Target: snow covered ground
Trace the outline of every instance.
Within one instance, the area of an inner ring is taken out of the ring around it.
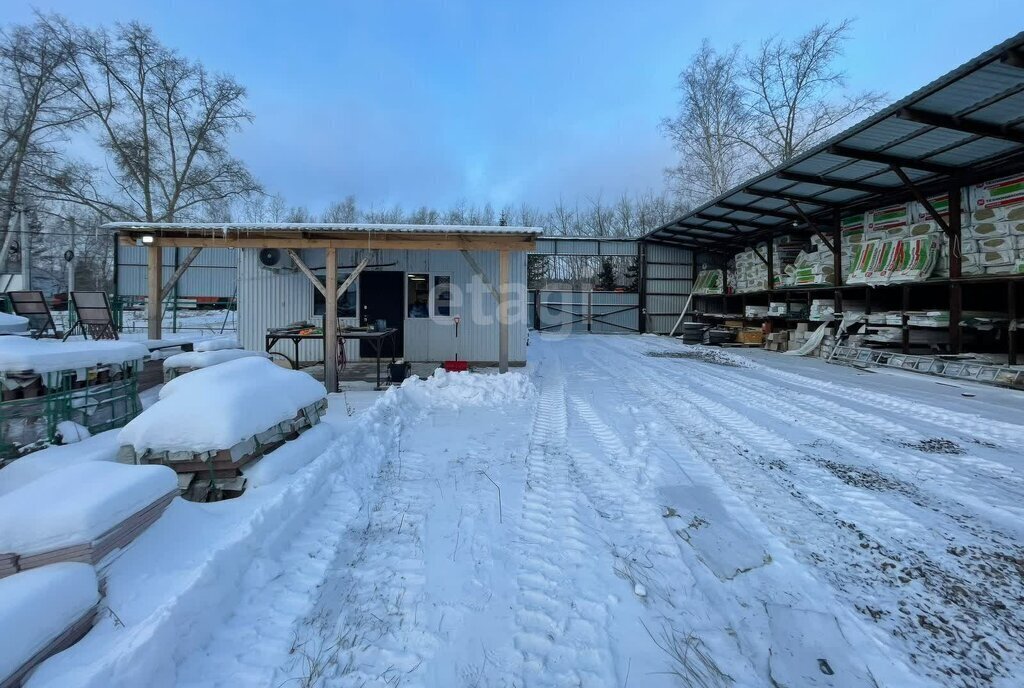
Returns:
[[[44,665],[27,686],[674,686],[960,686],[1017,686],[1024,666],[1024,475],[1024,394],[913,375],[864,371],[757,351],[727,352],[646,336],[532,337],[527,371],[505,375],[449,375],[379,394],[360,392],[334,396],[324,428],[271,460],[259,485],[235,501],[206,505],[177,503],[107,571],[107,609],[87,639]]]

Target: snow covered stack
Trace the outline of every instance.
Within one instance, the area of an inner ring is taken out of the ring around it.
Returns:
[[[98,582],[93,567],[79,563],[61,563],[17,574],[0,581],[0,637],[3,641],[0,651],[0,685],[5,688],[19,686],[30,671],[49,657],[68,648],[84,636],[90,629],[99,599]]]
[[[0,497],[0,575],[13,573],[12,566],[22,571],[58,562],[75,561],[96,565],[112,552],[127,545],[156,520],[177,494],[178,482],[174,472],[162,466],[132,467],[104,461],[95,461],[74,465],[48,473]]]
[[[319,422],[327,406],[325,387],[306,373],[284,369],[261,357],[246,357],[201,369],[171,380],[161,389],[158,401],[123,428],[119,436],[119,460],[128,463],[169,465],[182,475],[201,475],[224,479],[239,477],[241,467]]]
[[[163,360],[163,365],[165,381],[169,381],[185,373],[200,369],[206,368],[242,358],[255,357],[269,358],[269,353],[249,351],[239,348],[222,348],[200,351],[196,350],[175,354]]]
[[[0,334],[18,334],[27,333],[29,329],[29,322],[27,318],[9,313],[0,312]]]

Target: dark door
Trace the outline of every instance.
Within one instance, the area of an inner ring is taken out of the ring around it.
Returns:
[[[388,271],[361,272],[359,289],[361,301],[361,325],[371,325],[378,320],[386,320],[388,327],[398,328],[398,332],[389,341],[385,340],[381,355],[389,358],[403,356],[404,296],[404,272]],[[370,342],[362,341],[360,345],[360,357],[374,357],[375,353],[373,346]]]

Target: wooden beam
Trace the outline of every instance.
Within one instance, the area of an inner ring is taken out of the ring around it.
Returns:
[[[349,275],[346,279],[338,288],[338,297],[344,295],[357,278],[361,272],[365,269],[369,262],[369,257],[362,259],[359,263]],[[337,265],[334,270],[337,271]]]
[[[162,300],[161,296],[162,266],[162,252],[160,247],[150,243],[147,247],[147,338],[155,340],[161,339],[162,333]]]
[[[419,250],[533,251],[537,246],[534,239],[482,237],[439,237],[407,238],[394,236],[349,238],[301,238],[293,235],[286,237],[262,236],[258,237],[168,236],[155,236],[153,245],[163,247],[246,248],[315,249],[372,249]],[[121,234],[121,245],[133,246],[137,243],[135,234]]]
[[[201,251],[201,247],[193,247],[183,261],[164,285],[161,290],[161,302],[169,296],[174,286]]]
[[[716,234],[724,236],[735,236],[741,232],[735,228],[726,229],[724,228],[713,228],[692,223],[684,223],[680,222],[667,228],[670,230],[675,227],[683,229],[694,229],[711,234]]]
[[[500,373],[507,373],[509,365],[509,308],[510,274],[509,253],[506,249],[499,252],[499,297],[498,308],[499,330],[499,353],[498,360]]]
[[[738,220],[731,218],[716,216],[704,213],[697,213],[695,216],[701,219],[720,222],[728,224],[751,227],[758,229],[776,229],[780,226],[776,224],[770,224],[755,222],[748,220]]]
[[[756,208],[752,208],[737,204],[726,202],[719,202],[714,205],[734,211],[743,212],[791,220],[800,219],[790,213],[782,212],[778,210],[772,210]]]
[[[337,362],[338,342],[338,320],[337,313],[338,293],[337,270],[337,250],[329,247],[326,251],[326,274],[325,307],[323,324],[324,340],[324,354],[325,386],[328,393],[334,393],[338,391],[338,366]]]
[[[835,253],[835,247],[824,234],[819,226],[808,217],[796,203],[790,202],[791,205],[794,209],[803,219],[807,225],[819,238],[831,252]]]
[[[939,214],[931,203],[927,198],[909,178],[903,170],[897,166],[891,166],[892,171],[896,174],[921,206],[922,205],[944,232],[952,239],[953,235],[950,226],[944,218]]]
[[[498,291],[493,285],[470,252],[462,249],[461,253],[473,271],[480,279],[495,299],[496,303],[500,303],[500,296]]]
[[[1010,128],[969,119],[965,118],[930,112],[914,108],[904,108],[897,113],[898,118],[930,126],[956,131],[977,136],[1002,139],[1016,143],[1024,143],[1024,134],[1009,130]]]
[[[886,165],[896,165],[938,174],[952,175],[962,171],[955,167],[911,158],[872,151],[864,150],[842,145],[834,145],[829,147],[828,152],[837,156]]]
[[[287,254],[299,269],[310,281],[318,292],[326,299],[326,290],[323,283],[316,277],[310,269],[304,262],[296,251],[292,249],[285,249]]]
[[[809,196],[766,190],[762,190],[752,187],[745,187],[742,192],[751,195],[787,201],[791,200],[796,202],[810,204],[819,206],[823,208],[832,208],[842,205],[839,203],[820,200],[813,196]]]
[[[882,194],[897,191],[898,188],[889,187],[861,182],[854,180],[839,179],[839,178],[781,171],[776,174],[779,178],[799,183],[803,183],[840,188],[866,193]]]
[[[1024,50],[1019,48],[1015,48],[1007,51],[1001,56],[1000,61],[1002,64],[1020,69],[1024,69]]]

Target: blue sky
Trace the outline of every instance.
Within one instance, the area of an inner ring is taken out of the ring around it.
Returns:
[[[163,41],[214,69],[232,74],[247,87],[255,122],[235,139],[233,148],[270,191],[317,211],[350,193],[362,204],[444,207],[458,201],[548,205],[561,198],[568,202],[664,188],[662,170],[674,161],[673,151],[658,130],[658,121],[675,110],[677,75],[705,36],[721,48],[737,43],[755,44],[771,34],[796,35],[818,22],[851,16],[857,19],[844,63],[852,87],[879,89],[897,99],[1022,29],[1024,24],[1017,2],[863,1],[843,7],[831,2],[670,2],[498,2],[435,2],[221,1],[39,0],[29,3],[5,0],[5,20],[29,20],[33,6],[91,24],[137,19],[153,26]]]

